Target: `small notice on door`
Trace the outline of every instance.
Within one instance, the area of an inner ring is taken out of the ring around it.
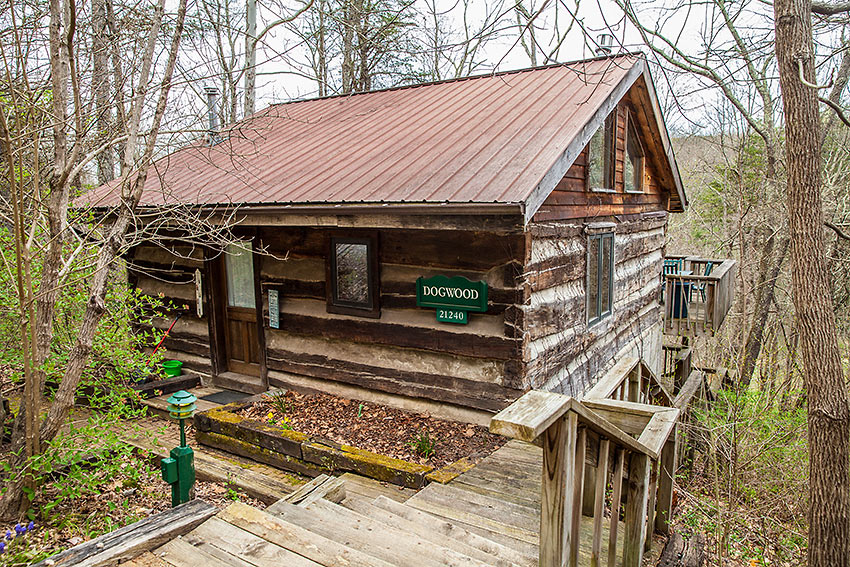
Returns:
[[[269,322],[270,327],[276,329],[280,329],[279,316],[279,294],[278,290],[270,289],[268,292],[268,300]]]

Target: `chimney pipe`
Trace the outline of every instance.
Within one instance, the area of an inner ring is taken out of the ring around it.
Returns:
[[[598,35],[597,40],[597,49],[595,50],[595,54],[600,57],[609,55],[612,53],[613,45],[614,38],[612,34],[607,33],[603,33]]]
[[[219,126],[217,110],[219,91],[217,87],[206,87],[205,92],[207,97],[208,115],[208,146],[215,146],[219,141]]]

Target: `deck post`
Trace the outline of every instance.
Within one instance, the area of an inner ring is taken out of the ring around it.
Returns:
[[[604,512],[605,494],[605,490],[607,483],[608,462],[610,441],[604,438],[599,441],[598,460],[595,477],[595,496],[593,500],[593,531],[590,563],[591,561],[591,567],[601,567],[600,561],[602,534],[602,524]]]
[[[623,567],[640,567],[642,563],[646,533],[646,520],[650,470],[650,458],[644,454],[632,452],[630,460],[625,519],[625,533]]]
[[[651,540],[655,525],[657,499],[658,463],[655,461],[650,461],[650,470],[646,517],[645,540],[644,550],[648,552],[651,548]]]
[[[575,477],[575,465],[574,461],[577,431],[577,415],[573,412],[569,412],[564,416],[558,419],[542,434],[543,448],[543,460],[539,552],[539,566],[544,567],[563,567],[567,565],[571,546],[569,526],[568,522],[573,506],[573,489]]]
[[[579,547],[580,527],[582,512],[583,486],[585,475],[587,433],[586,428],[582,426],[578,430],[576,440],[576,450],[574,454],[575,468],[575,473],[573,481],[573,499],[572,506],[567,509],[571,517],[571,521],[570,528],[571,532],[570,539],[570,563],[571,567],[578,567],[578,555]]]
[[[658,482],[658,494],[657,513],[655,521],[655,530],[660,533],[667,535],[669,534],[669,522],[672,509],[673,483],[677,459],[678,445],[678,426],[672,430],[669,438],[662,451],[660,463]]]
[[[617,549],[618,531],[622,497],[622,489],[624,472],[625,454],[625,449],[621,448],[616,448],[616,455],[613,473],[612,482],[611,513],[609,531],[608,560],[608,567],[617,567]]]

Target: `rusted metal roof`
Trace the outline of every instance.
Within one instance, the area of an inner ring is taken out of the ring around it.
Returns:
[[[626,55],[359,94],[292,102],[272,106],[222,132],[223,141],[211,148],[199,141],[156,161],[143,192],[142,205],[185,204],[268,204],[323,205],[355,203],[387,204],[516,204],[520,208],[606,100],[643,61],[640,55]],[[117,204],[113,183],[94,190],[84,197],[93,206],[108,206]]]

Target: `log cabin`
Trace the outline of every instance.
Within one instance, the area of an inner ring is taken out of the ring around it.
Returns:
[[[197,244],[174,230],[170,241],[136,245],[127,255],[131,286],[189,307],[164,342],[169,354],[212,385],[250,392],[279,387],[325,391],[413,407],[498,411],[532,388],[580,397],[622,357],[639,356],[659,375],[662,369],[663,314],[661,277],[669,213],[684,211],[687,201],[645,57],[627,54],[371,92],[277,104],[158,160],[145,186],[141,206],[151,212],[179,204],[234,223],[231,232],[240,240],[224,246]],[[117,202],[115,184],[94,189],[86,198],[106,210]]]

